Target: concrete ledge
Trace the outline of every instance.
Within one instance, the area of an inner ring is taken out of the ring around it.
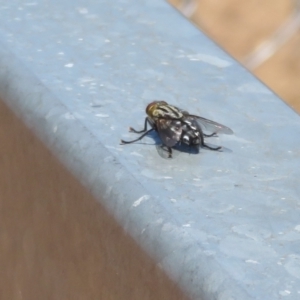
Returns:
[[[39,1],[20,5],[16,0],[1,6],[2,14],[0,35],[0,97],[44,143],[72,174],[99,203],[99,207],[113,217],[112,226],[121,227],[127,234],[150,259],[150,263],[160,269],[170,280],[164,299],[180,299],[179,291],[173,286],[180,288],[186,297],[194,299],[280,299],[285,296],[291,299],[298,299],[300,294],[299,239],[300,213],[299,190],[300,164],[300,120],[298,115],[164,2],[157,0],[145,0],[134,3],[127,1],[92,1],[50,2]],[[144,143],[120,147],[118,139],[132,136],[126,132],[128,126],[142,126],[145,106],[154,99],[164,99],[192,112],[227,125],[234,130],[235,135],[211,140],[213,144],[220,144],[230,150],[218,153],[203,151],[198,155],[182,154],[173,160],[163,160],[157,153],[151,137],[145,138]],[[71,222],[72,212],[66,220]],[[134,285],[134,280],[124,285]]]

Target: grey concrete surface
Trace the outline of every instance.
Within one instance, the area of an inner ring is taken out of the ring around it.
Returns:
[[[54,154],[114,217],[116,221],[191,299],[221,300],[238,299],[300,299],[300,255],[299,251],[300,223],[299,177],[300,173],[300,117],[275,95],[167,4],[158,0],[128,1],[45,1],[23,2],[14,0],[0,5],[2,13],[0,35],[0,96],[42,140]],[[198,155],[182,153],[172,160],[162,159],[158,154],[152,137],[145,138],[142,143],[124,146],[119,145],[120,138],[128,139],[135,136],[127,131],[128,126],[143,127],[145,105],[155,99],[163,99],[173,104],[233,128],[235,135],[212,138],[209,143],[224,146],[224,152],[201,151]]]

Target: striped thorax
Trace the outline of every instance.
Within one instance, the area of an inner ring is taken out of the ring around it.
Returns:
[[[146,111],[147,115],[153,120],[155,121],[160,118],[171,119],[182,119],[183,117],[183,113],[176,107],[168,104],[167,102],[163,101],[154,101],[147,106]]]

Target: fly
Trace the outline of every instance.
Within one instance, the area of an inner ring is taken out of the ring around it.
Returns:
[[[140,134],[143,134],[137,138],[131,141],[127,141],[121,140],[121,144],[128,144],[136,142],[140,140],[151,132],[156,130],[162,142],[162,148],[166,150],[170,159],[172,156],[172,148],[182,143],[191,147],[196,147],[198,153],[200,147],[201,147],[216,151],[221,149],[221,146],[215,147],[211,147],[204,142],[204,137],[212,137],[218,134],[233,134],[233,132],[230,128],[218,123],[190,113],[175,106],[171,105],[164,101],[153,101],[146,108],[146,112],[147,116],[144,123],[144,129],[138,131],[131,127],[130,126],[129,131]],[[151,127],[148,131],[148,123]],[[210,133],[204,133],[204,131]]]

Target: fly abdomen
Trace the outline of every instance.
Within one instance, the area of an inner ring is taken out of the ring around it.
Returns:
[[[184,136],[183,134],[182,141],[182,142],[189,145],[190,143],[190,138],[186,133]]]

